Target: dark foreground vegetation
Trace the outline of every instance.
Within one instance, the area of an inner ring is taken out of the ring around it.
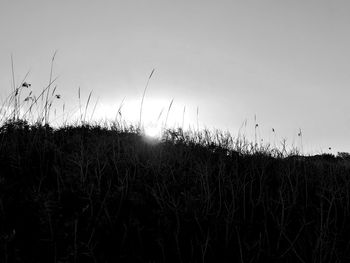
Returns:
[[[47,125],[29,125],[24,121],[10,121],[0,127],[0,262],[350,262],[350,162],[348,154],[341,154],[337,157],[327,155],[312,157],[272,155],[272,151],[254,151],[242,153],[228,148],[228,138],[224,136],[201,134],[185,134],[180,130],[166,132],[163,139],[157,142],[145,138],[135,129],[119,129],[115,126],[107,128],[86,125],[65,127],[53,129]]]

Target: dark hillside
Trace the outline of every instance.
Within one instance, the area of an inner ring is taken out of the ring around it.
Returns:
[[[273,157],[267,153],[244,154],[228,149],[213,142],[201,143],[179,131],[171,131],[159,142],[143,137],[136,130],[123,131],[95,126],[68,126],[56,130],[46,126],[33,126],[21,121],[16,123],[9,122],[0,128],[0,262],[336,262],[348,262],[350,258],[350,160],[328,156],[304,157],[299,156]]]

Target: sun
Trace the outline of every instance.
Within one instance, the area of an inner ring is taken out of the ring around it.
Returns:
[[[161,125],[154,123],[150,123],[144,127],[144,132],[147,137],[156,138],[157,138],[161,137],[162,133],[162,129]]]

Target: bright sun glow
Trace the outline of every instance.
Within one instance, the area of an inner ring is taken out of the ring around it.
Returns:
[[[168,127],[172,127],[181,125],[182,121],[183,111],[183,107],[174,101],[171,106],[170,111],[168,111],[172,99],[148,98],[146,97],[143,104],[141,118],[141,123],[145,130],[148,135],[153,137],[152,134],[160,135],[161,130],[164,125]],[[140,119],[140,100],[126,100],[123,106],[121,111],[124,118],[131,121],[131,122],[138,123]]]
[[[184,105],[174,100],[169,110],[171,99],[150,98],[146,97],[142,108],[141,123],[146,136],[155,138],[161,136],[162,129],[166,126],[166,128],[174,128],[181,127],[185,129],[194,125],[195,113],[195,109],[190,108],[186,108],[184,113]],[[98,106],[94,115],[96,119],[105,118],[115,120],[116,116],[120,119],[128,122],[134,125],[138,125],[140,120],[140,107],[141,99],[130,99],[126,98],[121,107],[121,116],[116,114],[120,105],[120,102],[113,107],[102,103]]]
[[[159,138],[161,136],[162,128],[160,125],[152,124],[150,124],[145,127],[144,128],[145,135],[149,137],[155,138]]]

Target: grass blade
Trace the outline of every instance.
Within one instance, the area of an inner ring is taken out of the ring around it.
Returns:
[[[140,109],[139,124],[139,128],[141,128],[142,116],[142,112],[143,104],[146,92],[146,91],[148,87],[149,82],[155,70],[154,68],[148,78],[146,85],[144,89],[142,98],[141,103]]]
[[[88,107],[91,97],[93,91],[90,91],[86,105],[84,115],[83,122],[85,122],[86,115]]]
[[[165,129],[166,127],[168,118],[170,110],[172,106],[174,99],[175,98],[173,98],[170,103],[167,113],[165,122],[164,127]]]

